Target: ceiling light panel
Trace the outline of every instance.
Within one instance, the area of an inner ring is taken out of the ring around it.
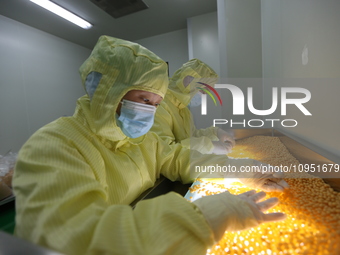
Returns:
[[[92,27],[92,24],[91,24],[85,20],[79,17],[67,10],[61,7],[50,1],[46,0],[29,0],[32,2],[46,9],[63,18],[83,28],[84,29],[88,29]]]

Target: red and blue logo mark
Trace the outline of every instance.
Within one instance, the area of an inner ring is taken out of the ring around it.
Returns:
[[[222,106],[222,101],[220,96],[216,90],[211,86],[205,83],[201,82],[196,82],[204,86],[206,88],[199,87],[195,87],[199,90],[204,94],[208,94],[212,99],[215,105],[217,105],[216,100],[214,96],[211,92],[213,92],[216,96],[219,101],[221,106]]]

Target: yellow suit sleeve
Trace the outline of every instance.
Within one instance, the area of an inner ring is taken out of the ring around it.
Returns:
[[[214,166],[218,165],[222,166],[226,165],[228,161],[228,157],[224,155],[219,155],[203,154],[196,150],[189,149],[185,147],[178,143],[168,145],[160,138],[155,134],[153,134],[155,139],[158,139],[157,146],[158,146],[157,153],[158,153],[157,158],[162,160],[159,160],[157,168],[160,169],[160,173],[169,179],[173,181],[177,180],[183,183],[188,183],[192,182],[197,178],[202,177],[206,177],[206,173],[196,172],[196,166],[202,167],[203,166]]]
[[[205,136],[209,138],[210,140],[214,141],[218,141],[217,133],[217,127],[214,127],[212,126],[205,129],[195,129],[193,133],[193,136],[196,137]]]
[[[16,235],[40,245],[69,255],[120,254],[132,255],[159,254],[205,254],[207,248],[213,244],[213,235],[211,230],[202,214],[196,209],[194,205],[179,195],[172,193],[149,200],[142,201],[133,209],[128,205],[114,204],[109,200],[108,189],[100,172],[92,169],[76,149],[63,143],[54,142],[54,148],[46,146],[52,141],[39,136],[35,142],[28,143],[20,152],[15,172],[13,183],[16,199]]]
[[[209,127],[205,129],[196,129],[193,119],[193,117],[189,109],[186,108],[182,110],[184,112],[184,116],[188,116],[186,118],[185,125],[190,127],[191,129],[190,134],[190,138],[184,139],[180,142],[184,147],[199,151],[201,153],[206,154],[210,154],[214,147],[212,141],[218,141],[218,138],[216,134],[216,129],[218,128],[213,127]]]
[[[154,124],[150,130],[154,132],[167,143],[170,144],[180,143],[184,147],[188,149],[196,150],[204,154],[210,154],[214,147],[211,141],[217,141],[218,139],[216,135],[216,128],[212,127],[205,129],[196,129],[189,109],[181,109],[181,114],[179,113],[179,109],[170,102],[169,104],[164,103],[157,109]]]
[[[105,212],[94,233],[94,237],[89,249],[97,252],[110,251],[106,254],[181,254],[206,254],[206,249],[213,244],[213,235],[205,219],[201,213],[195,209],[194,205],[175,193],[172,192],[165,195],[152,199],[146,200],[139,202],[134,210],[126,206],[111,206]]]

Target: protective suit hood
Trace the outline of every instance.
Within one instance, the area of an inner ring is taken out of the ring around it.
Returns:
[[[167,65],[165,62],[152,52],[140,45],[135,43],[107,36],[101,36],[88,59],[82,65],[79,70],[86,93],[88,94],[78,99],[75,117],[80,119],[98,136],[104,139],[112,142],[124,140],[125,141],[129,140],[117,125],[115,116],[118,105],[124,95],[131,90],[141,90],[151,92],[159,95],[164,98],[168,86]],[[85,85],[87,77],[93,73],[99,74],[100,80],[92,89]]]
[[[214,70],[209,66],[203,62],[198,59],[193,59],[182,65],[182,67],[177,70],[172,77],[169,82],[169,88],[167,96],[172,101],[181,108],[187,107],[190,102],[191,98],[199,91],[198,87],[203,87],[205,86],[196,82],[200,82],[205,83],[211,86],[215,85],[218,79],[218,76]],[[186,88],[183,84],[183,79],[187,76],[191,76],[194,78]]]

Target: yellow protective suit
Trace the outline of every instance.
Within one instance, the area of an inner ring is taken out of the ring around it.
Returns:
[[[88,74],[93,71],[99,72],[103,75],[91,101],[88,94],[78,99],[74,116],[60,118],[37,131],[25,144],[20,151],[13,179],[14,193],[16,197],[16,235],[40,245],[71,255],[100,254],[181,254],[205,254],[207,249],[213,242],[212,233],[203,216],[195,206],[179,195],[173,193],[138,203],[134,210],[128,205],[144,191],[153,186],[160,173],[171,180],[191,181],[189,170],[190,151],[179,147],[171,148],[155,134],[150,132],[143,136],[135,139],[127,138],[116,124],[115,111],[120,100],[129,90],[138,89],[152,92],[164,97],[168,83],[166,63],[146,49],[136,44],[113,38],[101,36],[91,55],[79,69],[84,83]],[[197,154],[197,164],[212,163],[210,158],[203,159]],[[223,164],[227,157],[216,156],[213,162]]]
[[[201,87],[203,86],[197,83],[198,81],[206,83],[211,86],[212,86],[216,83],[218,75],[208,65],[197,59],[192,59],[186,63],[179,69],[173,75],[169,82],[169,88],[164,99],[156,113],[154,125],[151,130],[156,133],[169,144],[179,143],[184,147],[199,151],[204,154],[211,153],[214,147],[211,141],[218,141],[217,133],[217,127],[211,127],[204,129],[196,129],[191,112],[188,106],[193,95],[195,95],[198,91],[197,87]],[[183,86],[183,80],[187,76],[195,77],[188,87]]]
[[[16,199],[16,235],[40,245],[69,255],[109,254],[140,255],[165,254],[205,254],[207,248],[214,243],[213,234],[205,219],[197,207],[179,195],[172,192],[157,198],[138,202],[134,210],[129,206],[142,192],[153,186],[156,180],[161,174],[172,180],[191,181],[189,167],[190,163],[204,165],[226,163],[226,156],[203,155],[176,145],[171,147],[152,132],[135,139],[127,138],[116,124],[115,113],[117,106],[121,99],[129,90],[138,89],[152,92],[164,97],[168,84],[166,64],[151,52],[137,44],[105,36],[101,36],[91,55],[80,68],[83,83],[90,72],[95,71],[101,73],[102,77],[91,100],[87,94],[78,99],[74,116],[60,118],[37,131],[24,145],[19,153],[13,180],[14,192]]]

